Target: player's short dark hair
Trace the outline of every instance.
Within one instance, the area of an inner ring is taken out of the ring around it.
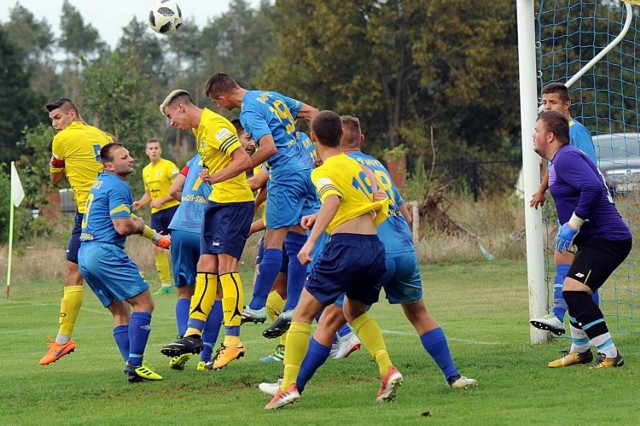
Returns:
[[[111,142],[103,146],[100,151],[100,155],[101,161],[104,167],[106,163],[114,161],[114,157],[113,155],[114,151],[124,146],[123,144],[116,142]]]
[[[550,83],[544,86],[542,90],[542,94],[549,94],[558,93],[562,102],[570,102],[570,97],[568,89],[563,83]]]
[[[216,73],[208,78],[208,79],[204,86],[204,93],[208,98],[213,99],[223,94],[227,94],[231,93],[240,88],[240,87],[234,79],[228,75],[224,73]]]
[[[340,145],[340,141],[342,134],[342,123],[339,115],[332,111],[325,110],[319,112],[313,119],[311,123],[311,130],[320,144],[329,147],[337,147]]]
[[[342,125],[344,133],[341,141],[341,145],[349,147],[359,147],[360,145],[361,129],[359,120],[356,116],[342,115],[341,118]]]
[[[77,116],[80,116],[79,109],[70,99],[66,98],[60,98],[48,104],[45,107],[48,112],[58,109],[62,109],[66,114],[71,110],[75,111]]]
[[[149,138],[146,143],[146,145],[150,144],[151,143],[156,143],[160,144],[160,140],[156,138]]]
[[[564,145],[569,143],[569,123],[562,113],[555,111],[550,110],[542,113],[538,116],[538,121],[544,122],[546,127],[547,131],[554,133],[555,137]]]
[[[239,119],[233,119],[232,121],[231,119],[231,123],[235,128],[238,135],[239,135],[243,132],[245,132],[245,130],[242,125]]]

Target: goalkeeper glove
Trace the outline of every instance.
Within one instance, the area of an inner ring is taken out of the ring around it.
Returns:
[[[584,224],[585,220],[580,218],[573,213],[572,217],[570,219],[567,223],[563,224],[559,230],[556,240],[556,251],[561,253],[565,250],[569,251],[574,239],[579,232],[580,228]]]

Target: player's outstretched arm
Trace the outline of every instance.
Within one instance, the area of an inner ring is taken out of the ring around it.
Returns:
[[[323,201],[320,209],[317,214],[311,233],[306,242],[301,249],[297,256],[300,263],[304,265],[309,263],[313,260],[310,256],[312,252],[316,242],[325,231],[337,212],[340,204],[340,199],[337,195],[333,194],[327,196]]]
[[[143,222],[143,227],[141,232],[139,232],[142,236],[149,240],[155,245],[162,248],[169,249],[171,241],[169,236],[165,236],[158,233]],[[131,214],[132,220],[138,220],[143,221],[143,219],[139,218],[135,214]]]

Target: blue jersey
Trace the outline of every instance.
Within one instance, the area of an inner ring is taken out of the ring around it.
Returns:
[[[259,91],[248,91],[242,99],[242,108],[240,116],[240,120],[243,127],[258,144],[263,135],[272,134],[277,152],[267,160],[271,169],[272,177],[304,169],[311,169],[313,164],[305,154],[300,138],[303,133],[297,131],[295,127],[295,119],[303,104],[303,103],[275,92]]]
[[[113,173],[103,172],[95,180],[91,189],[85,207],[85,211],[82,222],[82,231],[80,239],[83,244],[94,242],[113,244],[124,249],[126,236],[118,234],[111,219],[129,219],[131,215],[131,209],[133,198],[129,185]]]
[[[597,165],[597,162],[594,144],[590,132],[586,128],[586,127],[576,120],[572,118],[569,122],[569,130],[570,144],[583,151],[593,163]]]
[[[404,202],[387,169],[378,160],[373,157],[360,152],[351,152],[347,155],[354,159],[359,163],[371,169],[375,176],[379,189],[384,190],[389,200],[389,206],[388,219],[381,223],[378,228],[378,236],[383,243],[387,254],[392,254],[413,251],[414,248],[411,231],[407,222],[400,212],[399,208]]]
[[[579,217],[586,220],[579,233],[576,237],[576,244],[580,244],[580,240],[586,237],[590,237],[611,240],[623,240],[631,238],[631,232],[619,214],[611,197],[601,174],[593,162],[589,160],[584,152],[571,145],[565,145],[558,150],[551,161],[551,165],[549,169],[549,187],[555,202],[559,221],[563,224],[567,223],[574,212]]]
[[[199,174],[203,167],[201,156],[197,153],[187,164],[183,170],[188,169],[183,188],[181,202],[169,226],[169,229],[184,231],[200,234],[203,221],[205,205],[212,191],[211,186],[200,179]]]

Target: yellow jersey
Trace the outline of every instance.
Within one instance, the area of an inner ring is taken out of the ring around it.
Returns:
[[[169,195],[169,191],[172,183],[180,172],[176,165],[172,161],[161,158],[157,164],[150,163],[143,168],[143,178],[145,190],[149,192],[152,200],[156,200]],[[160,208],[151,208],[151,214],[179,205],[179,201],[172,199],[162,204]]]
[[[64,172],[70,184],[79,213],[85,213],[85,205],[91,188],[99,173],[103,171],[100,155],[101,148],[111,141],[111,136],[97,128],[78,121],[72,121],[67,127],[56,134],[52,143],[52,155],[50,165],[50,173],[57,173]]]
[[[373,192],[368,178],[358,162],[344,154],[340,154],[328,158],[323,164],[311,172],[311,177],[322,202],[330,195],[337,195],[341,200],[338,210],[325,231],[330,235],[337,226],[347,221],[367,213],[374,214],[374,221],[377,226],[387,218],[388,214],[389,200],[385,199],[377,202],[373,202]]]
[[[212,175],[228,166],[232,160],[231,153],[237,149],[242,149],[235,127],[224,117],[204,107],[198,128],[194,130],[198,151],[203,160],[203,167]],[[209,200],[219,203],[246,202],[253,201],[254,199],[246,177],[246,173],[242,172],[238,175],[225,181],[213,184],[213,188]]]

